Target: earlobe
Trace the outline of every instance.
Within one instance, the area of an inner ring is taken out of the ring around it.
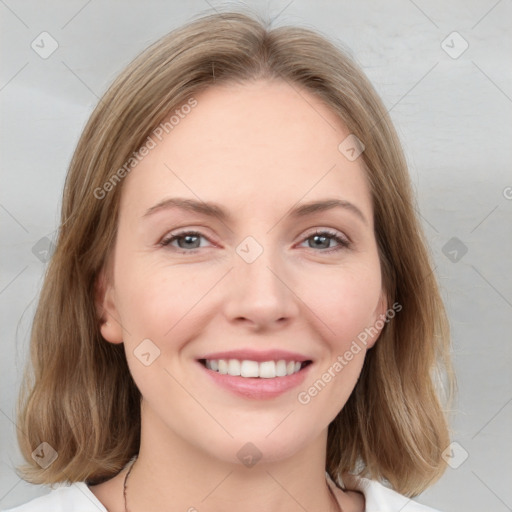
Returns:
[[[100,325],[100,330],[103,338],[112,343],[123,343],[123,333],[116,307],[114,290],[106,277],[105,273],[102,269],[96,282],[95,293],[96,314]]]

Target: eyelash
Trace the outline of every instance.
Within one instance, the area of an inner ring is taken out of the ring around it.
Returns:
[[[347,239],[341,236],[336,232],[324,229],[325,230],[318,230],[304,238],[303,242],[308,240],[316,236],[326,237],[337,242],[339,246],[334,248],[324,249],[320,251],[316,251],[314,252],[331,253],[346,249],[351,247],[351,242]],[[184,231],[173,234],[163,240],[158,244],[163,247],[169,247],[172,242],[176,240],[190,235],[207,239],[208,241],[209,239],[201,233],[196,231]],[[174,248],[175,251],[181,254],[193,254],[197,252],[199,248],[188,250]]]

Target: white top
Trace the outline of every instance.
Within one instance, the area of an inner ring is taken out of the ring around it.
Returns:
[[[14,508],[2,510],[2,512],[109,512],[91,491],[85,482],[76,482],[71,484],[64,483],[56,484],[49,494],[35,498],[27,503]],[[441,512],[435,509],[422,505],[388,488],[376,481],[363,478],[355,477],[356,489],[363,493],[366,501],[365,512]],[[329,485],[335,489],[335,484],[327,477]]]

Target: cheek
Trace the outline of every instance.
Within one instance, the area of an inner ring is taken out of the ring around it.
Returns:
[[[303,282],[301,297],[317,317],[318,326],[333,350],[344,351],[346,346],[368,326],[374,323],[381,293],[381,287],[380,268],[377,264],[370,267],[361,265],[359,269],[355,266],[350,269],[333,269],[325,279],[318,280],[314,283],[309,279]]]
[[[305,302],[315,305],[312,308],[316,317],[317,331],[321,332],[320,340],[326,351],[326,358],[321,361],[317,368],[309,377],[297,394],[297,400],[307,417],[323,418],[323,424],[327,424],[334,419],[347,401],[356,384],[363,366],[367,348],[366,343],[369,339],[365,329],[374,325],[381,292],[380,269],[371,269],[365,268],[333,272],[326,287],[308,285],[304,287]]]
[[[140,261],[128,260],[119,265],[119,273],[117,291],[117,298],[120,305],[120,311],[131,337],[153,337],[157,340],[161,340],[169,335],[175,325],[184,317],[194,304],[198,302],[208,289],[208,283],[200,282],[196,273],[185,270],[179,266],[173,268],[163,267],[140,257]]]

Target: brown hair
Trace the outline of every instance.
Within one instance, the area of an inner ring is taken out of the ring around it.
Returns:
[[[448,400],[453,395],[454,379],[450,364],[448,322],[432,268],[425,239],[416,214],[405,158],[389,115],[369,81],[349,57],[320,34],[305,28],[281,27],[270,30],[260,18],[240,11],[205,15],[159,39],[134,60],[114,81],[92,114],[77,145],[65,183],[60,226],[55,253],[49,262],[31,333],[30,357],[18,403],[18,442],[27,464],[17,470],[27,482],[48,484],[63,481],[97,483],[115,476],[140,448],[140,393],[131,377],[122,345],[108,343],[101,337],[96,300],[98,275],[107,265],[116,237],[122,180],[100,199],[96,193],[145,141],[170,112],[201,91],[216,84],[264,79],[279,79],[319,97],[365,145],[363,157],[373,199],[375,232],[388,304],[399,303],[403,310],[385,325],[375,346],[367,354],[360,378],[346,405],[329,426],[326,470],[335,481],[346,471],[389,482],[400,493],[414,496],[438,479],[446,468],[441,455],[449,443],[449,434],[435,375],[444,375]],[[41,442],[47,442],[58,452],[58,458],[44,470],[30,455]]]

